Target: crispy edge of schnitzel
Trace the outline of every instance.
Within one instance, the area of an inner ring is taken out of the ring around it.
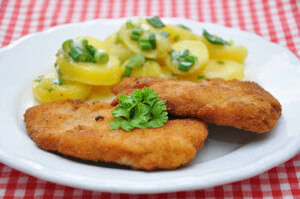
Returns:
[[[150,77],[138,78],[134,77],[130,77],[122,80],[119,84],[112,87],[112,92],[117,95],[122,93],[128,95],[136,89],[141,89],[147,87],[152,88],[159,96],[162,100],[166,100],[166,105],[169,113],[178,116],[199,118],[208,123],[214,123],[218,125],[230,126],[241,129],[258,133],[264,133],[274,128],[281,114],[281,106],[278,100],[256,83],[254,82],[234,80],[212,79],[203,80],[198,83],[169,79]],[[111,103],[116,105],[117,98]]]
[[[167,121],[163,127],[144,129],[135,129],[129,132],[121,129],[113,130],[109,129],[109,122],[112,118],[111,110],[115,107],[109,104],[97,102],[90,104],[84,102],[80,100],[65,100],[38,105],[27,109],[24,115],[27,130],[33,140],[41,149],[52,151],[56,151],[65,155],[80,158],[84,160],[98,161],[114,163],[130,166],[135,169],[151,170],[158,169],[174,169],[193,160],[198,150],[202,147],[207,136],[207,129],[206,124],[199,120],[195,119],[179,119]]]

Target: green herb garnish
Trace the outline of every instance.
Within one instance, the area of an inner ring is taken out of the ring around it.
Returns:
[[[105,64],[107,63],[109,59],[109,55],[108,54],[105,50],[101,49],[99,49],[95,51],[94,56],[97,62],[101,64]]]
[[[149,41],[152,46],[152,49],[156,49],[156,37],[154,33],[150,33],[149,36]]]
[[[122,40],[119,32],[117,32],[116,37],[116,44],[123,43],[123,41]]]
[[[49,91],[47,92],[52,92],[54,89],[51,87],[47,89]]]
[[[138,41],[143,33],[142,29],[133,29],[130,37],[132,41],[133,40]]]
[[[124,78],[125,77],[129,77],[131,75],[132,69],[137,68],[139,68],[143,66],[145,62],[145,58],[141,55],[137,53],[136,53],[132,55],[129,60],[127,64],[123,73]]]
[[[53,77],[52,82],[57,85],[62,85],[63,84],[63,80],[60,78],[54,78]]]
[[[67,58],[71,57],[75,62],[90,62],[103,64],[107,63],[109,59],[109,55],[108,54],[105,50],[101,49],[97,49],[93,46],[88,44],[88,40],[82,39],[84,40],[76,40],[74,43],[74,40],[69,40],[65,41],[62,45],[62,48]]]
[[[225,62],[221,60],[217,60],[216,62],[221,65],[225,64],[223,63]]]
[[[212,35],[204,29],[203,32],[204,37],[211,43],[213,44],[220,45],[231,45],[231,43],[219,37]]]
[[[181,24],[179,24],[177,25],[184,29],[188,30],[192,30],[190,28]]]
[[[73,40],[69,39],[71,40],[66,40],[64,43],[63,41],[62,48],[65,52],[69,52],[73,46]]]
[[[205,76],[204,75],[200,75],[196,78],[200,80],[205,79]]]
[[[125,77],[129,77],[131,75],[132,69],[131,67],[127,65],[125,68],[125,69],[123,73],[124,78]]]
[[[177,52],[176,52],[173,50],[170,51],[171,59],[171,61],[175,61],[174,60],[178,62],[178,69],[186,72],[190,70],[190,69],[194,64],[197,59],[195,56],[189,55],[189,51],[188,49],[184,49]]]
[[[170,34],[170,33],[164,31],[159,33],[159,34],[163,36],[168,38]]]
[[[58,69],[60,68],[56,69],[56,71],[59,77],[63,76],[62,75],[62,73],[60,69]]]
[[[153,27],[157,28],[161,28],[165,26],[158,16],[154,16],[153,18],[147,19],[146,19],[150,25],[151,24]]]
[[[113,119],[110,123],[110,129],[116,129],[121,128],[127,131],[136,128],[155,128],[163,126],[168,119],[168,115],[166,106],[164,105],[166,101],[163,101],[158,98],[158,94],[150,88],[144,88],[144,90],[136,90],[128,96],[122,94],[118,96],[119,102],[119,106],[112,111]]]
[[[181,36],[177,35],[174,37],[174,41],[178,41],[180,37]]]
[[[96,62],[95,58],[89,53],[86,51],[78,47],[75,47],[71,49],[68,54],[71,56],[74,61],[79,62]]]
[[[44,79],[38,78],[40,79],[36,79],[33,81],[40,82]]]
[[[139,44],[140,48],[144,51],[151,50],[152,49],[152,45],[148,39],[139,39]]]
[[[129,28],[134,28],[134,26],[131,20],[128,20],[126,23],[126,27]]]

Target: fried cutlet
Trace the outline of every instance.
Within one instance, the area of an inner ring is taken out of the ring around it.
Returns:
[[[143,129],[135,129],[128,132],[121,129],[111,130],[109,127],[109,121],[113,119],[111,111],[116,107],[106,103],[95,102],[91,104],[86,103],[80,100],[63,100],[39,105],[29,108],[24,115],[27,130],[31,137],[37,144],[42,149],[61,153],[65,155],[80,158],[86,160],[108,162],[131,166],[132,168],[148,170],[161,169],[174,169],[193,160],[198,150],[202,147],[207,136],[207,129],[206,124],[196,119],[176,119],[167,121],[163,127]]]
[[[129,77],[122,80],[120,84],[112,87],[112,91],[115,95],[121,93],[128,95],[136,89],[141,89],[145,87],[150,87],[157,93],[162,100],[166,100],[166,104],[168,112],[176,116],[192,117],[199,118],[208,123],[213,123],[219,125],[229,126],[257,133],[264,133],[274,128],[281,113],[281,107],[280,102],[255,82],[232,80],[228,81],[221,79],[213,79],[203,80],[198,83],[168,79],[150,77],[140,78]],[[116,97],[112,104],[114,104],[118,101]]]

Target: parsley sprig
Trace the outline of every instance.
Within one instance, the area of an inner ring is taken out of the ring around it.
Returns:
[[[110,129],[116,129],[121,128],[127,131],[136,128],[155,128],[163,126],[168,119],[168,115],[166,106],[164,105],[166,101],[158,99],[158,94],[150,88],[144,88],[144,90],[137,89],[133,93],[128,96],[122,94],[118,96],[119,100],[119,106],[115,108],[112,112],[113,116],[113,120],[110,123]]]

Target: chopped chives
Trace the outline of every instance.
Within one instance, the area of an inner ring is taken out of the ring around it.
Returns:
[[[160,34],[161,35],[168,38],[170,34],[170,33],[164,31],[158,34]]]
[[[130,37],[132,41],[133,40],[138,41],[143,33],[142,29],[133,29]]]
[[[225,64],[223,63],[225,62],[221,60],[217,60],[217,63],[221,65]]]
[[[131,20],[128,20],[126,23],[126,27],[129,28],[134,28],[134,26]]]
[[[182,57],[187,57],[189,53],[189,50],[188,49],[184,49],[179,51],[179,56]]]
[[[108,54],[105,50],[101,49],[97,49],[94,55],[95,58],[97,62],[101,64],[105,64],[107,63],[109,59],[109,55]]]
[[[158,59],[152,58],[146,58],[147,61],[156,61]]]
[[[132,32],[132,34],[135,34],[141,36],[143,32],[143,30],[141,29],[133,29]]]
[[[231,43],[219,37],[212,35],[204,29],[203,32],[204,37],[211,43],[217,45],[231,45]]]
[[[52,79],[52,82],[57,85],[62,85],[64,83],[62,79],[60,78],[56,78]]]
[[[181,36],[177,35],[174,37],[174,41],[178,41],[180,37]]]
[[[117,45],[118,43],[122,43],[123,42],[120,36],[120,33],[118,32],[117,31],[116,40]]]
[[[87,45],[86,48],[89,53],[93,55],[95,54],[96,50],[92,45]]]
[[[161,28],[165,26],[158,16],[155,16],[152,18],[147,19],[148,23],[152,25],[153,27],[157,28]]]
[[[183,49],[178,52],[176,52],[173,50],[170,51],[171,59],[172,62],[174,60],[178,62],[178,69],[186,72],[190,70],[190,69],[194,64],[197,59],[198,58],[192,55],[189,56],[189,50],[187,49]]]
[[[193,66],[194,62],[194,60],[192,59],[188,59],[190,58],[186,57],[181,61],[179,63],[179,70],[185,71],[186,72]]]
[[[137,35],[132,34],[130,37],[131,40],[133,40],[137,41],[141,38],[139,37],[141,36]]]
[[[184,25],[180,24],[177,25],[184,29],[188,30],[192,30],[190,28]]]
[[[87,48],[88,44],[88,41],[85,39],[83,39],[82,42],[82,46],[85,48]]]
[[[85,51],[78,47],[75,47],[71,49],[68,54],[73,58],[73,60],[77,61],[86,62],[96,62],[95,58],[86,51]]]
[[[124,71],[123,76],[125,77],[129,77],[131,75],[132,69],[132,68],[127,65]]]
[[[200,75],[196,78],[200,80],[202,79],[205,79],[205,76],[204,75]]]
[[[147,50],[151,50],[152,48],[152,46],[149,40],[145,39],[139,39],[139,44],[141,49],[145,51]]]
[[[129,60],[127,65],[132,68],[138,68],[144,65],[145,61],[145,58],[141,55],[137,53],[136,53],[132,55]]]
[[[40,82],[44,79],[36,79],[33,81]]]
[[[63,76],[62,75],[62,73],[60,69],[57,69],[56,71],[59,77]]]
[[[48,92],[52,92],[52,90],[54,90],[51,86],[48,90]]]
[[[62,48],[65,52],[69,52],[73,46],[73,40],[69,39],[71,40],[66,40],[64,43],[63,41]]]
[[[107,52],[102,49],[97,49],[93,46],[88,44],[88,40],[84,39],[83,40],[79,39],[80,40],[68,40],[63,43],[63,47],[65,51],[66,55],[68,55],[76,62],[91,62],[103,64],[107,63],[109,59],[109,56]],[[65,58],[70,59],[68,56]]]
[[[154,33],[150,33],[149,36],[149,41],[152,46],[153,49],[156,49],[156,37]]]
[[[178,53],[173,50],[171,50],[170,53],[171,57],[171,61],[176,60],[180,59],[179,58],[179,53]]]

